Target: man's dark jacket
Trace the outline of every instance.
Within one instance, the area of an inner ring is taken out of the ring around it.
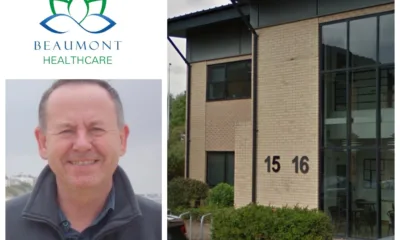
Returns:
[[[13,199],[6,202],[6,240],[52,240],[65,239],[63,235],[62,229],[59,224],[59,207],[56,200],[57,193],[56,188],[55,175],[47,165],[38,178],[37,182],[32,192]],[[162,210],[161,205],[145,198],[137,195],[133,191],[130,182],[124,171],[119,166],[114,174],[115,200],[115,209],[111,213],[104,227],[94,236],[93,240],[162,240]]]

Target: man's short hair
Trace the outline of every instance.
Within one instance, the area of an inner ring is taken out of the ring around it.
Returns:
[[[99,86],[108,92],[111,98],[114,103],[116,110],[118,125],[121,129],[125,124],[123,107],[118,93],[107,81],[101,80],[81,79],[83,80],[66,79],[62,79],[54,82],[50,87],[50,88],[45,91],[42,96],[39,105],[39,109],[38,113],[39,117],[39,127],[44,130],[46,129],[46,105],[48,100],[50,96],[54,91],[62,86],[70,84],[91,84]]]

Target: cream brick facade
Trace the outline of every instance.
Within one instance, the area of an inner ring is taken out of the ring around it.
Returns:
[[[319,148],[318,144],[319,126],[319,60],[318,52],[319,45],[319,24],[326,22],[380,12],[394,10],[394,3],[375,7],[264,28],[256,30],[259,35],[258,70],[258,124],[257,147],[257,202],[261,204],[280,206],[287,204],[291,206],[298,204],[312,208],[318,208],[318,176]],[[206,171],[206,151],[235,151],[235,206],[242,206],[251,202],[252,182],[252,100],[234,100],[228,101],[206,102],[206,70],[208,64],[212,64],[251,58],[251,56],[243,56],[235,58],[220,59],[215,61],[192,63],[191,127],[190,158],[190,177],[196,179],[205,181]],[[300,173],[296,174],[292,161],[295,156],[307,156],[309,160],[309,172],[305,174]],[[267,172],[265,157],[279,155],[281,167],[279,173]]]
[[[206,102],[206,97],[207,65],[241,60],[250,59],[251,55],[242,56],[195,63],[192,64],[192,71],[191,82],[192,86],[191,93],[191,127],[189,175],[191,178],[203,181],[206,181],[206,151],[235,151],[235,126],[240,123],[251,121],[251,99],[240,100],[220,101]]]
[[[280,206],[288,204],[292,206],[297,204],[314,208],[318,208],[318,175],[319,149],[318,145],[319,127],[319,58],[318,54],[319,42],[318,31],[320,23],[392,10],[395,8],[393,4],[380,6],[323,17],[260,29],[257,31],[259,35],[258,109],[257,196],[257,201],[261,204]],[[307,174],[296,173],[292,161],[295,156],[308,156],[310,169]],[[264,161],[266,157],[276,155],[280,156],[281,171],[277,173],[268,172]]]
[[[258,30],[259,37],[258,110],[257,195],[257,201],[261,204],[278,206],[299,204],[317,208],[318,180],[318,65],[318,19],[303,21],[266,28]],[[295,174],[292,159],[296,156],[307,156],[309,160],[310,170],[308,174]],[[280,156],[281,169],[278,173],[268,172],[264,161],[266,157],[276,155]]]

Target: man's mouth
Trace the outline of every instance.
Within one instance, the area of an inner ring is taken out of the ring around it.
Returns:
[[[92,165],[98,162],[98,160],[87,160],[83,161],[69,161],[70,164],[77,166],[83,166]]]

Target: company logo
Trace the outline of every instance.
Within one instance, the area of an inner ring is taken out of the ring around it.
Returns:
[[[68,32],[74,25],[78,25],[86,32],[94,34],[99,34],[105,32],[114,27],[116,23],[111,19],[103,14],[106,7],[106,0],[50,0],[50,7],[53,15],[49,16],[39,24],[52,33],[61,34]]]

